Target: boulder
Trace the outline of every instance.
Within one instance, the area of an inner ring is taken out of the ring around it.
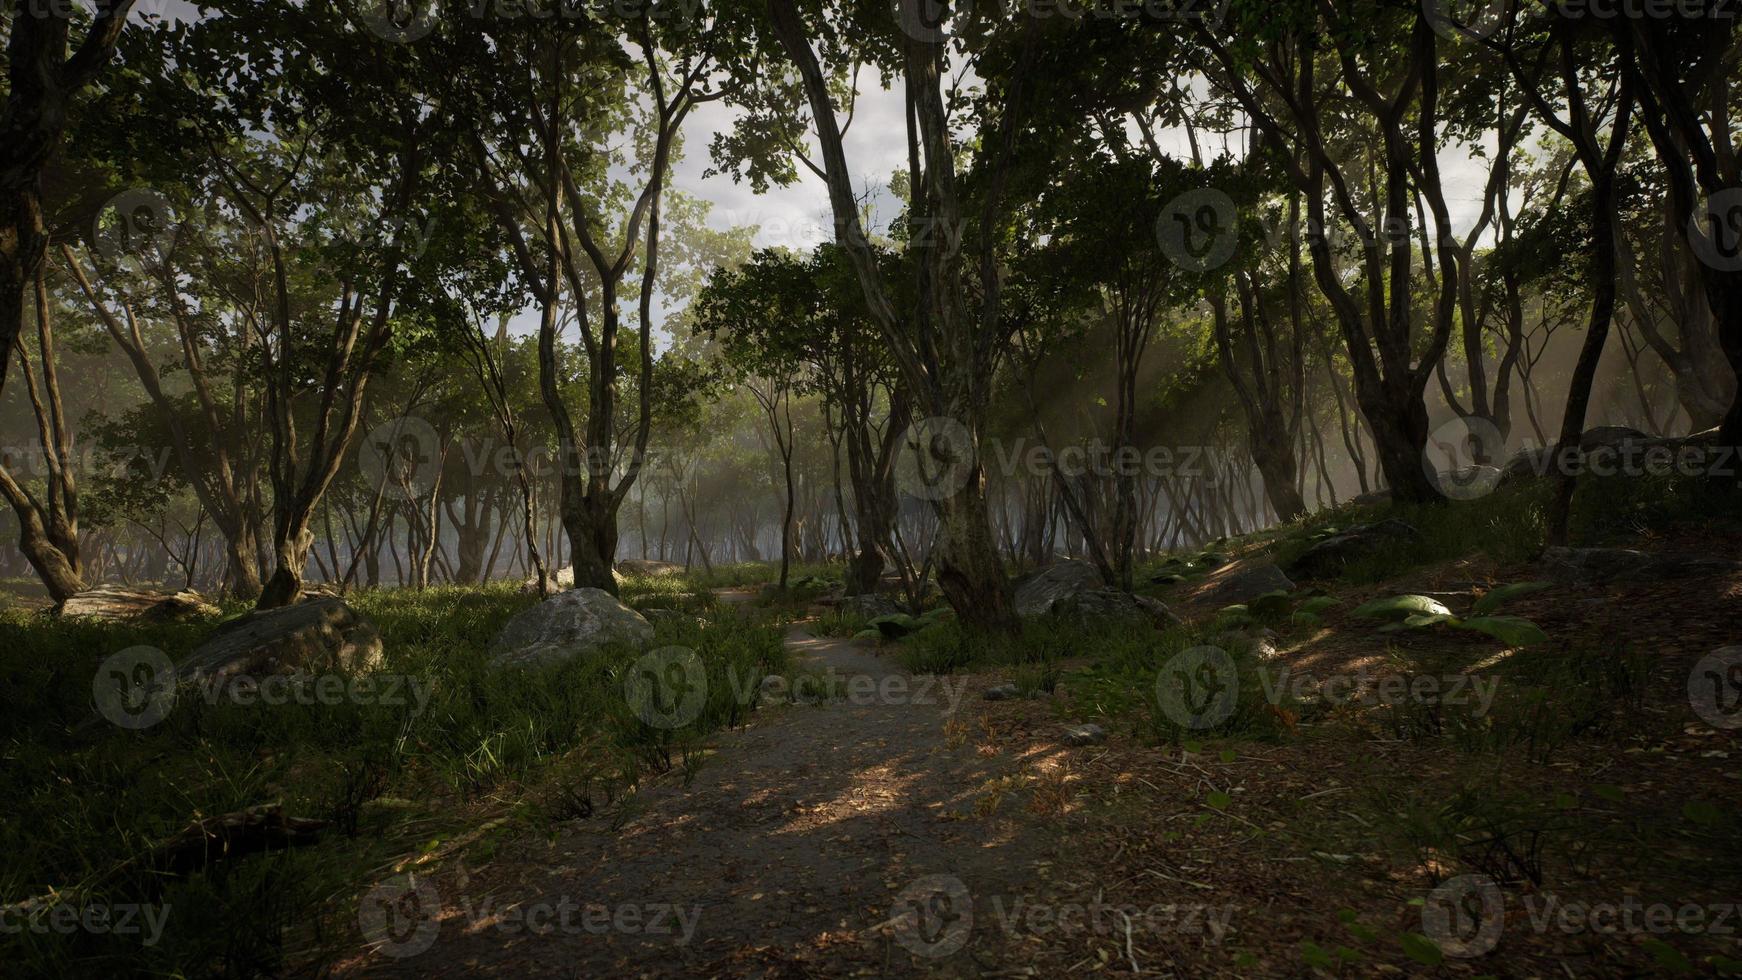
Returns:
[[[1017,686],[1012,683],[1004,683],[985,689],[982,693],[982,698],[987,701],[1016,700],[1020,695]]]
[[[190,681],[220,681],[240,676],[256,677],[278,674],[354,673],[373,668],[382,660],[382,643],[374,624],[351,608],[342,598],[322,597],[275,609],[256,611],[223,624],[177,668],[178,679]]]
[[[1310,578],[1335,575],[1349,562],[1371,555],[1399,542],[1415,539],[1419,533],[1412,525],[1400,520],[1389,519],[1379,522],[1355,526],[1316,542],[1291,563],[1288,570],[1290,574]]]
[[[1061,599],[1087,590],[1104,588],[1104,583],[1097,568],[1091,562],[1076,560],[1058,562],[1041,570],[1022,581],[1015,590],[1014,601],[1015,609],[1019,616],[1026,618],[1041,616],[1051,613],[1055,604]]]
[[[1164,604],[1153,598],[1135,595],[1115,589],[1098,588],[1086,590],[1061,598],[1053,604],[1050,615],[1088,629],[1115,627],[1138,629],[1148,627],[1164,629],[1181,624],[1181,620]]]
[[[682,574],[685,570],[681,564],[649,559],[622,559],[615,562],[615,570],[618,574],[645,577],[663,577]]]
[[[1274,564],[1264,563],[1245,567],[1227,576],[1210,591],[1207,598],[1218,605],[1224,605],[1248,603],[1262,595],[1276,591],[1293,592],[1296,587],[1294,582]]]
[[[1649,553],[1623,548],[1584,548],[1550,547],[1545,549],[1538,562],[1549,579],[1568,584],[1602,584],[1612,582],[1645,582],[1733,573],[1742,569],[1742,562],[1706,555]]]
[[[1065,732],[1065,739],[1068,744],[1074,746],[1089,746],[1104,743],[1107,737],[1107,732],[1100,726],[1092,723],[1072,727]]]
[[[1165,628],[1180,623],[1179,619],[1161,601],[1105,587],[1098,570],[1088,561],[1067,561],[1050,566],[1024,580],[1015,590],[1015,610],[1021,618],[1053,616],[1090,628],[1112,626]]]
[[[900,613],[901,609],[890,598],[877,594],[864,594],[844,597],[835,605],[842,615],[868,620]]]
[[[1499,485],[1504,486],[1520,481],[1546,475],[1549,471],[1551,448],[1525,448],[1516,452],[1502,468]]]
[[[1657,446],[1676,447],[1686,444],[1696,444],[1705,438],[1705,433],[1682,439],[1657,439],[1629,426],[1596,426],[1583,433],[1580,440],[1581,451],[1591,453],[1606,449],[1634,450]],[[1553,458],[1554,446],[1523,448],[1514,453],[1502,469],[1498,482],[1501,487],[1525,480],[1554,475],[1556,470]]]
[[[1504,474],[1500,468],[1485,464],[1474,464],[1460,469],[1443,471],[1433,475],[1430,481],[1438,492],[1454,500],[1466,500],[1484,496],[1496,489],[1502,481]]]
[[[1393,495],[1389,489],[1380,489],[1363,493],[1352,499],[1351,504],[1358,506],[1375,506],[1390,503]]]
[[[1584,432],[1581,436],[1580,443],[1581,449],[1587,452],[1600,448],[1624,446],[1633,443],[1646,443],[1652,441],[1652,437],[1641,431],[1628,426],[1609,425],[1595,427]]]
[[[556,663],[595,652],[607,646],[643,647],[653,639],[653,628],[647,620],[602,589],[580,588],[558,593],[511,618],[491,644],[490,655],[495,666],[529,666]]]
[[[553,572],[546,574],[546,580],[548,587],[547,591],[554,594],[572,588],[574,584],[574,573],[572,567],[565,567]],[[537,575],[525,579],[518,590],[525,595],[536,595],[540,592]]]
[[[69,597],[59,608],[61,617],[76,617],[118,622],[145,623],[166,623],[218,616],[221,611],[196,592],[183,590],[172,593],[132,590],[105,586],[88,590]]]

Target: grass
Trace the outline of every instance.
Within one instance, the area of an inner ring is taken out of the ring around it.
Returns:
[[[61,622],[11,612],[0,620],[0,677],[13,708],[0,721],[7,778],[0,790],[0,845],[12,857],[0,871],[0,904],[58,891],[68,905],[154,904],[171,910],[159,942],[80,931],[70,935],[0,934],[0,955],[25,974],[132,972],[172,975],[256,975],[305,964],[355,921],[350,902],[379,869],[499,815],[537,824],[587,815],[621,800],[647,773],[692,766],[708,732],[744,721],[762,676],[786,669],[780,624],[771,616],[728,616],[703,624],[690,617],[657,623],[655,645],[692,648],[706,671],[705,694],[694,719],[674,729],[644,725],[625,691],[638,651],[615,649],[535,672],[491,670],[484,651],[505,620],[534,601],[508,587],[359,592],[351,603],[380,627],[386,652],[381,674],[405,678],[396,702],[240,705],[183,693],[162,723],[135,733],[92,719],[92,680],[106,655],[143,643],[179,659],[210,633],[213,623],[143,628]],[[166,879],[133,862],[192,821],[266,803],[280,803],[287,814],[333,822],[316,845],[216,864],[187,878]],[[674,599],[691,588],[665,579],[625,583],[625,598],[633,602],[678,601],[705,612],[711,599]]]

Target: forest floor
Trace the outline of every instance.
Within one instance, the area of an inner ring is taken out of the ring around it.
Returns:
[[[114,929],[0,930],[0,956],[20,975],[735,976],[1742,976],[1742,663],[1714,661],[1742,621],[1742,574],[1715,563],[1633,584],[1558,584],[1540,559],[1544,489],[1527,487],[1457,507],[1348,508],[1145,564],[1138,587],[1185,619],[1171,630],[1040,618],[1012,639],[975,634],[935,608],[893,640],[814,600],[835,587],[830,568],[807,569],[784,595],[763,586],[768,568],[630,580],[623,600],[654,620],[655,648],[697,652],[704,668],[700,714],[673,729],[647,722],[626,686],[652,652],[614,647],[531,674],[492,670],[486,651],[507,620],[538,600],[507,585],[359,591],[350,599],[381,628],[389,664],[420,696],[251,705],[189,696],[144,730],[88,724],[105,663],[147,643],[175,661],[197,648],[215,624],[112,625],[0,610],[0,677],[15,709],[1,718],[0,902],[50,895],[43,909],[134,907],[175,914],[149,944]],[[1742,556],[1742,509],[1685,486],[1602,485],[1576,510],[1575,543],[1732,559]],[[267,804],[329,825],[319,840],[264,855],[215,855],[210,868],[168,879],[141,858],[197,820]],[[1222,587],[1256,565],[1282,565],[1340,528],[1396,516],[1420,529],[1415,539],[1280,592],[1231,606]],[[1163,696],[1185,655],[1210,645],[1231,654],[1231,713],[1204,728],[1185,725]],[[1385,631],[1362,605],[1407,594],[1442,602],[1459,616]],[[1502,593],[1515,641],[1467,628],[1482,602]]]
[[[1438,632],[1382,640],[1346,613],[1278,637],[1272,667],[1311,676],[1489,677],[1513,686],[1470,727],[1386,705],[1344,705],[1325,715],[1281,709],[1280,736],[1159,744],[1071,677],[1094,672],[1095,650],[1067,658],[1054,696],[986,702],[981,695],[1010,671],[978,668],[941,678],[913,678],[870,642],[815,637],[803,623],[788,635],[796,667],[903,687],[913,697],[865,694],[759,713],[750,727],[719,733],[690,783],[674,771],[641,792],[621,830],[579,821],[497,848],[483,865],[438,867],[426,879],[439,899],[439,935],[429,953],[403,958],[365,952],[337,969],[362,975],[757,976],[1355,975],[1548,976],[1730,975],[1741,963],[1742,864],[1735,834],[1742,732],[1705,726],[1687,710],[1689,668],[1742,622],[1742,575],[1587,591],[1553,588],[1522,599],[1516,610],[1569,641],[1560,652],[1643,657],[1626,690],[1589,690],[1538,661],[1523,673],[1498,673],[1491,639]],[[1337,587],[1342,609],[1400,590],[1449,596],[1530,574],[1480,557],[1418,568],[1382,581]],[[1439,888],[1465,889],[1467,955],[1423,919]],[[1168,599],[1194,622],[1215,616],[1207,594],[1244,564],[1239,556],[1213,577],[1173,589]],[[1069,725],[1092,718],[1112,730],[1104,745],[1068,746]],[[1498,924],[1491,951],[1472,932],[1491,919]],[[576,908],[566,926],[547,927],[566,905]]]
[[[840,677],[839,696],[817,704],[795,703],[716,738],[711,754],[688,783],[675,771],[643,788],[621,830],[580,821],[557,828],[548,839],[526,839],[498,848],[487,865],[469,869],[462,860],[427,877],[440,901],[440,936],[429,951],[402,958],[377,955],[339,966],[339,972],[389,976],[536,976],[886,975],[932,965],[927,942],[894,926],[910,885],[936,875],[960,881],[970,895],[1014,895],[1054,860],[1050,835],[1039,834],[1021,807],[996,807],[998,796],[1033,759],[981,751],[958,731],[967,678],[913,678],[885,658],[849,640],[818,638],[796,625],[787,638],[796,671]],[[1002,945],[982,929],[970,954],[982,969],[1000,963]],[[528,921],[528,910],[552,910],[555,919]],[[565,929],[561,909],[572,909]]]

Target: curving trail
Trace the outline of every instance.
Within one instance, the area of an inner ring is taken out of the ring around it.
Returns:
[[[929,875],[956,878],[975,896],[1016,894],[1050,845],[1014,804],[976,813],[989,781],[1017,772],[1022,760],[977,752],[970,736],[979,699],[962,678],[918,678],[851,641],[816,637],[795,626],[787,638],[797,672],[830,670],[846,679],[846,699],[760,710],[748,728],[721,733],[689,786],[676,771],[643,787],[633,817],[615,833],[600,818],[554,826],[552,838],[510,840],[480,869],[451,863],[427,879],[440,899],[439,931],[426,951],[398,957],[374,950],[341,967],[339,973],[375,976],[669,976],[949,975],[997,971],[1012,958],[995,929],[961,930],[965,952],[947,956],[956,934],[934,931],[920,939],[889,924],[905,889]],[[945,904],[926,928],[950,928]]]

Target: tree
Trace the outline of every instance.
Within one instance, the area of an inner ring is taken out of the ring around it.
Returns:
[[[827,3],[810,25],[793,0],[768,0],[769,28],[788,61],[796,68],[823,165],[807,164],[827,185],[838,243],[848,256],[872,316],[890,348],[918,410],[961,426],[968,442],[926,431],[908,448],[922,468],[951,474],[950,486],[932,495],[939,518],[938,581],[963,622],[1001,632],[1018,628],[990,525],[978,441],[993,373],[1008,344],[1011,329],[1002,319],[1002,288],[997,253],[1011,205],[1004,193],[1017,130],[1022,126],[1035,20],[1017,17],[1013,37],[999,39],[1009,47],[984,60],[988,93],[977,107],[978,261],[971,273],[964,250],[969,202],[958,173],[958,144],[945,103],[943,85],[952,12],[941,5],[915,0],[900,0],[896,21],[855,21],[854,11]],[[910,317],[902,315],[865,230],[846,157],[831,74],[845,73],[849,58],[870,56],[903,79],[908,122],[908,250],[916,270],[917,292]],[[803,122],[791,118],[772,124],[789,147],[803,131]],[[848,33],[863,30],[870,50],[851,51]],[[766,92],[754,108],[766,113],[781,97]],[[824,54],[838,57],[826,70],[813,44],[814,33]],[[751,167],[753,177],[771,174],[765,164]]]
[[[113,54],[135,0],[96,0],[95,13],[78,48],[68,55],[75,5],[6,0],[3,11],[8,27],[6,100],[0,119],[0,351],[11,351],[21,334],[27,293],[40,276],[50,238],[44,223],[41,175],[60,145],[77,97],[100,76]],[[8,357],[0,357],[0,388],[4,387]]]

